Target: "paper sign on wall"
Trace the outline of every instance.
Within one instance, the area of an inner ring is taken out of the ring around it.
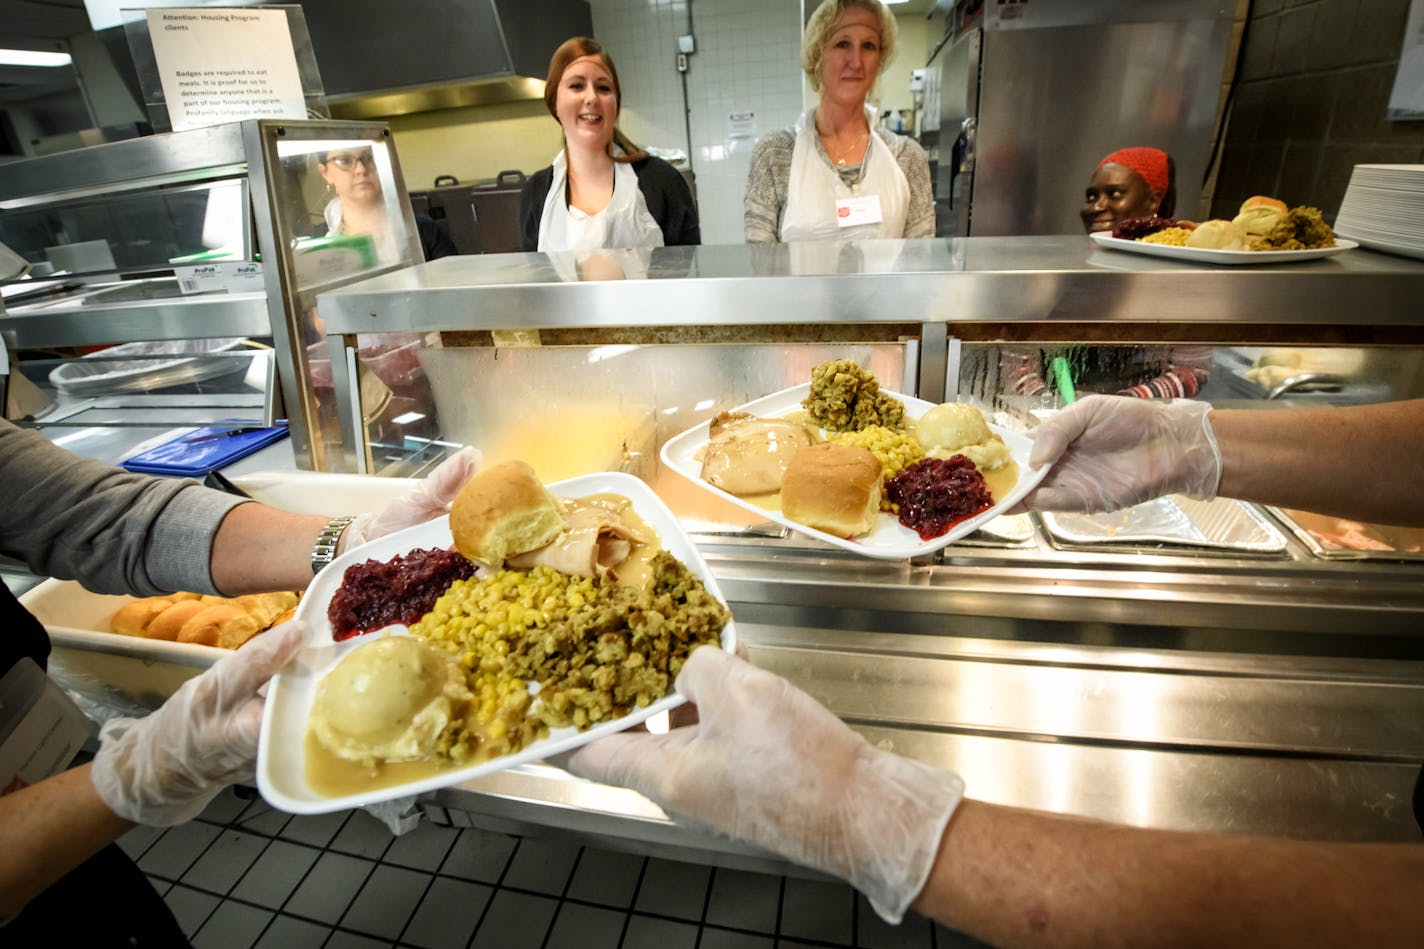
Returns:
[[[195,8],[163,8],[146,10],[150,38],[173,131],[251,118],[306,118],[306,106],[285,10]]]
[[[725,141],[725,148],[728,155],[744,151],[749,152],[755,144],[758,137],[758,125],[755,111],[729,112],[727,124],[727,135]]]

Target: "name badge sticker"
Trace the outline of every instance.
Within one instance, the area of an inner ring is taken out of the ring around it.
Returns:
[[[838,226],[842,228],[881,223],[883,219],[880,198],[876,195],[865,195],[855,197],[838,199],[836,203],[836,213]]]

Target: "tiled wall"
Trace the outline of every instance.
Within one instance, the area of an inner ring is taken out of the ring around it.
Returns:
[[[802,108],[802,76],[799,66],[800,0],[715,0],[691,3],[691,29],[688,0],[591,0],[595,33],[615,57],[624,94],[622,127],[637,144],[689,149],[696,177],[703,243],[740,243],[744,237],[742,211],[751,139],[729,147],[730,114],[754,112],[756,135],[793,123]],[[676,37],[691,31],[697,41],[686,78],[691,137],[688,142],[681,76],[676,69]]]
[[[1245,48],[1212,207],[1213,217],[1232,217],[1244,199],[1254,194],[1276,195],[1289,204],[1315,204],[1331,221],[1337,213],[1352,170],[1356,163],[1416,163],[1424,161],[1424,122],[1389,122],[1384,115],[1397,67],[1409,0],[1258,0],[1253,5],[1245,40]]]

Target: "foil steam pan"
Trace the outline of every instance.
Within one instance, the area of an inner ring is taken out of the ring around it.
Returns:
[[[1206,502],[1175,495],[1149,501],[1117,512],[1094,515],[1052,512],[1042,514],[1044,525],[1054,539],[1062,543],[1087,545],[1118,544],[1130,545],[1163,544],[1259,553],[1283,553],[1288,545],[1285,535],[1251,505],[1230,499],[1222,499]]]
[[[1283,521],[1297,537],[1318,558],[1330,560],[1424,560],[1424,528],[1395,526],[1366,523],[1308,512],[1270,507],[1269,511]]]

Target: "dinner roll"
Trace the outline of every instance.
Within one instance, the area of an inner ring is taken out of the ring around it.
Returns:
[[[177,641],[233,649],[241,645],[265,628],[242,607],[232,603],[223,603],[204,607],[185,622],[177,634]]]
[[[298,594],[284,591],[244,595],[234,598],[233,602],[244,609],[259,622],[264,629],[274,625],[278,616],[289,610],[293,610],[298,600]]]
[[[1289,209],[1285,202],[1272,197],[1261,195],[1249,197],[1241,206],[1238,212],[1243,214],[1249,211],[1262,208],[1275,210],[1282,215],[1288,213]]]
[[[186,622],[199,612],[208,608],[197,599],[193,598],[174,603],[153,618],[141,634],[147,638],[174,641]]]
[[[1243,251],[1247,249],[1246,233],[1242,227],[1231,221],[1215,219],[1204,222],[1191,232],[1186,241],[1186,246],[1207,249]]]
[[[110,620],[110,632],[133,636],[145,636],[147,626],[160,614],[174,605],[173,600],[157,597],[152,597],[132,601],[126,604],[114,613]]]
[[[116,611],[110,619],[110,632],[166,641],[192,642],[224,648],[236,648],[259,632],[292,618],[300,595],[293,591],[244,595],[234,598],[184,592],[133,600]]]
[[[882,465],[872,452],[864,448],[835,442],[827,442],[799,449],[790,459],[781,485],[781,507],[784,514],[794,521],[841,537],[850,538],[866,533],[874,527],[880,504]]]
[[[507,461],[482,470],[463,486],[451,504],[450,527],[457,549],[466,557],[493,567],[500,567],[507,558],[545,546],[558,538],[564,529],[557,499],[546,489],[531,466],[522,461]]]

